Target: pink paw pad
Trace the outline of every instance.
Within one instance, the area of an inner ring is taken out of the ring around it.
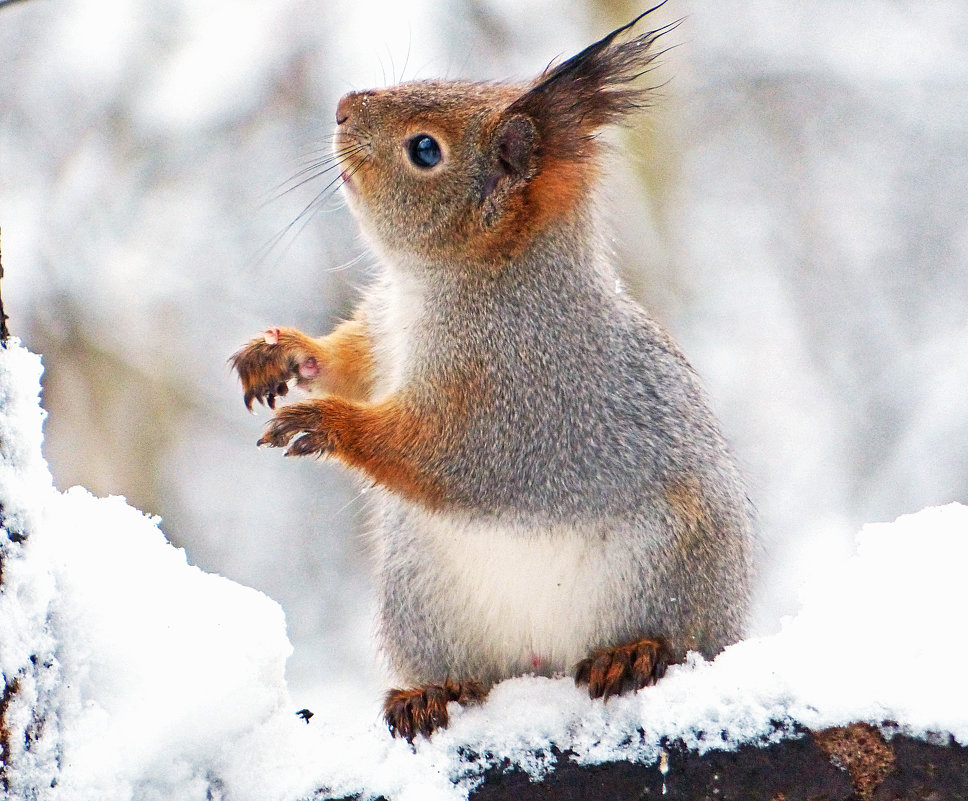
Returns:
[[[320,369],[316,357],[309,357],[299,363],[298,368],[299,377],[302,379],[312,379],[319,375]]]

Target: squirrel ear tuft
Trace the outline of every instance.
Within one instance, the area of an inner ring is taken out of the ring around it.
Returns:
[[[503,118],[495,130],[489,150],[491,154],[485,169],[482,194],[485,224],[492,225],[499,216],[506,198],[535,175],[537,134],[534,122],[526,116],[514,114]]]
[[[602,126],[620,121],[630,113],[646,106],[650,88],[634,87],[632,83],[651,69],[652,62],[665,51],[653,51],[652,46],[662,36],[672,31],[682,23],[681,19],[654,30],[648,31],[625,41],[616,41],[624,33],[665,3],[664,1],[557,66],[549,66],[529,90],[513,103],[507,112],[524,114],[537,122],[543,149],[562,155],[580,156],[589,137]]]

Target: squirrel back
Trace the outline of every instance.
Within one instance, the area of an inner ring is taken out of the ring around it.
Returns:
[[[647,104],[648,92],[635,83],[657,56],[652,46],[671,26],[626,38],[640,17],[526,84],[420,81],[345,95],[337,107],[336,149],[348,202],[381,260],[382,272],[351,319],[319,341],[291,329],[273,329],[235,355],[248,402],[284,395],[291,378],[317,398],[278,409],[261,442],[299,454],[326,453],[361,471],[379,490],[375,513],[382,641],[393,668],[417,689],[387,699],[387,722],[405,733],[446,722],[445,702],[473,696],[464,679],[487,685],[513,674],[572,670],[598,696],[635,688],[659,678],[666,663],[694,649],[710,657],[743,635],[751,588],[752,513],[744,484],[694,373],[672,340],[621,290],[595,199],[603,150],[597,132]]]

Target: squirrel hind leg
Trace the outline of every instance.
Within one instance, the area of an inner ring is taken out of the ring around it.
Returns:
[[[392,689],[387,692],[383,707],[383,715],[392,736],[401,737],[412,743],[417,734],[429,737],[436,729],[446,727],[450,721],[446,705],[453,700],[463,705],[482,701],[487,693],[484,684],[472,680],[460,682],[448,679],[441,684],[425,684],[409,689]]]
[[[590,697],[607,699],[612,696],[634,691],[656,683],[665,673],[667,667],[673,660],[672,652],[666,640],[655,638],[645,638],[635,641],[596,649],[590,656],[578,663],[575,670],[575,685],[587,685]]]

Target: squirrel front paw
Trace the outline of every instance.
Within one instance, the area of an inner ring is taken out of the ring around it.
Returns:
[[[337,444],[327,420],[327,410],[330,404],[325,400],[310,400],[288,405],[278,410],[267,425],[265,432],[258,442],[258,446],[287,447],[285,456],[322,455],[332,452]]]
[[[290,380],[295,379],[300,384],[308,384],[318,377],[322,369],[318,357],[312,352],[319,347],[311,338],[293,328],[271,328],[251,340],[230,358],[230,362],[239,375],[243,385],[245,406],[251,411],[256,400],[274,410],[276,398],[288,394]]]
[[[597,649],[587,658],[581,661],[576,668],[575,684],[587,684],[591,698],[603,697],[607,700],[610,696],[638,690],[646,686],[654,684],[665,674],[668,665],[672,660],[672,654],[666,642],[660,639],[647,639]]]
[[[454,701],[464,704],[482,701],[486,694],[484,687],[477,681],[458,682],[448,679],[442,684],[426,684],[410,689],[393,689],[388,692],[384,701],[383,714],[392,736],[405,738],[410,743],[418,733],[428,738],[436,729],[446,727],[449,721],[447,702]]]

